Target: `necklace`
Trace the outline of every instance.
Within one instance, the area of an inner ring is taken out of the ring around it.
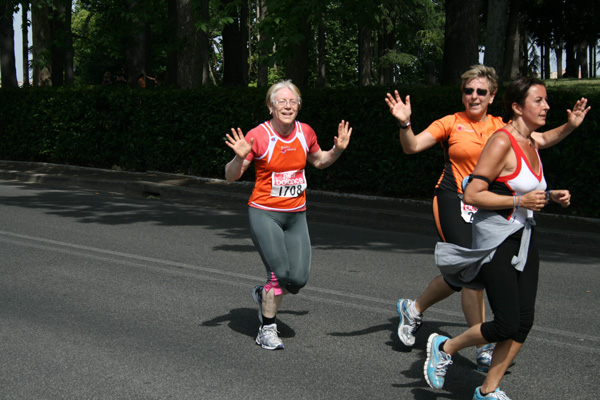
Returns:
[[[512,122],[511,124],[512,128],[523,138],[526,140],[529,146],[532,146],[532,141],[530,137],[527,137],[520,132]]]

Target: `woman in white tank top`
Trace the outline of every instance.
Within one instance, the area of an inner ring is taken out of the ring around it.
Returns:
[[[483,282],[494,316],[493,321],[473,326],[459,336],[450,338],[434,333],[429,338],[424,372],[427,382],[434,388],[442,388],[447,368],[452,364],[452,356],[462,349],[476,345],[496,342],[490,369],[482,385],[475,389],[474,399],[509,399],[499,388],[502,378],[520,350],[533,324],[538,277],[539,259],[533,235],[533,213],[540,210],[551,201],[567,208],[571,197],[568,190],[546,190],[546,183],[537,149],[542,144],[534,142],[531,133],[545,124],[549,107],[544,83],[538,79],[524,77],[511,83],[504,94],[504,107],[512,122],[493,134],[486,144],[464,193],[464,201],[480,209],[474,221],[473,236],[473,249],[466,249],[446,243],[436,246],[436,262],[440,268],[455,268],[458,277]],[[590,107],[577,112],[582,121]]]

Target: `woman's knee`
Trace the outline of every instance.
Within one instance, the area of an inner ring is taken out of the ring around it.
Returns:
[[[483,323],[481,329],[482,334],[488,342],[498,342],[510,339],[517,341],[516,337],[519,337],[520,325],[518,320],[506,321],[502,321],[494,320],[494,321]]]
[[[533,326],[534,320],[534,318],[533,313],[532,315],[528,315],[524,318],[521,321],[519,329],[517,334],[514,339],[516,341],[521,343],[525,342],[526,339]]]
[[[287,281],[287,285],[286,287],[290,293],[295,294],[297,294],[301,288],[302,289],[307,284],[308,280],[308,275],[306,274],[302,274],[304,275],[297,275],[299,276],[294,275],[290,276],[288,280]]]

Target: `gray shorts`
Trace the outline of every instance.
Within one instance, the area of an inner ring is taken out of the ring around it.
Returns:
[[[267,282],[271,281],[271,272],[275,275],[280,288],[294,294],[298,293],[300,289],[306,285],[309,276],[311,259],[311,246],[306,217],[306,211],[296,212],[279,212],[262,210],[249,206],[249,217],[251,237],[267,270]]]

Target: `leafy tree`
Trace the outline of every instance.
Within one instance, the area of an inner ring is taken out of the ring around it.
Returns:
[[[167,2],[160,0],[78,0],[75,5],[73,28],[75,35],[74,46],[76,50],[75,64],[77,65],[76,78],[83,84],[97,84],[101,82],[104,72],[108,71],[126,77],[129,84],[134,86],[140,74],[156,75],[164,73],[166,69],[167,39],[168,35]]]

